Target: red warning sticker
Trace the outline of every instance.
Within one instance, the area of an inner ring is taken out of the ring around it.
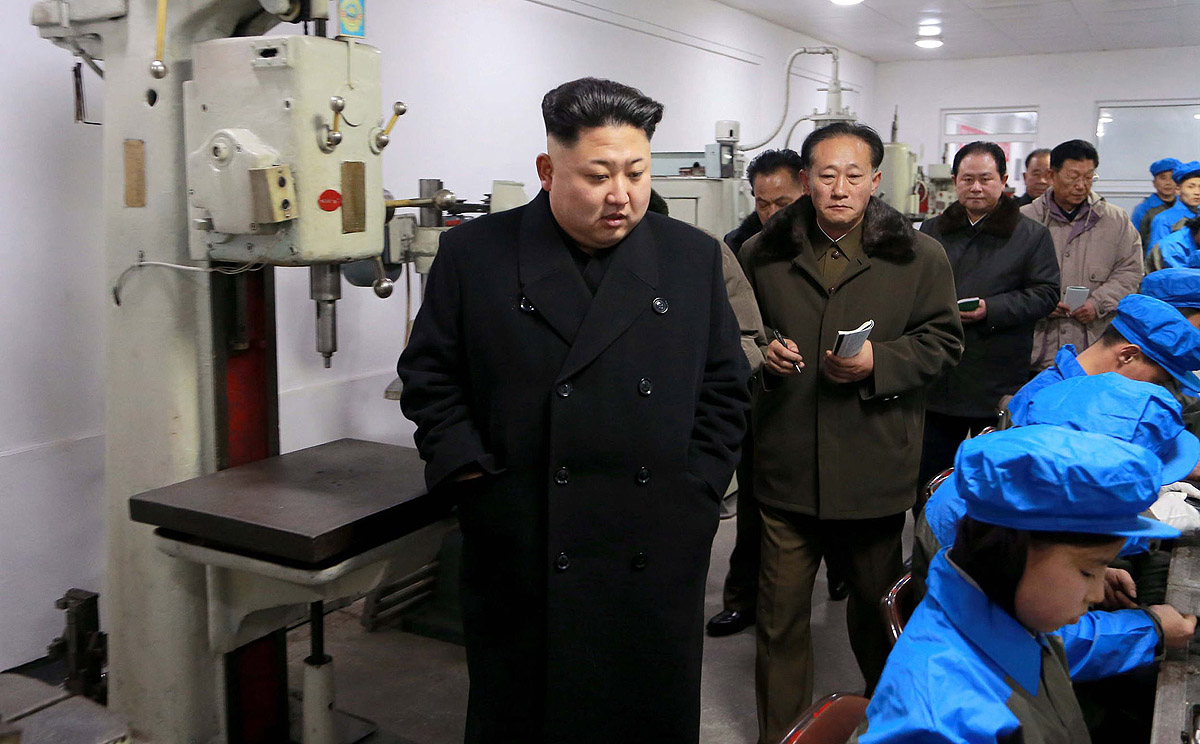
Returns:
[[[337,191],[332,189],[328,189],[321,193],[318,199],[318,204],[321,209],[328,212],[334,211],[340,208],[342,204],[342,195]]]

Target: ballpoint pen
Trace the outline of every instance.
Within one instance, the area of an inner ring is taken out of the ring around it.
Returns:
[[[784,339],[780,333],[777,329],[772,329],[773,334],[775,339],[786,349],[788,348],[786,342],[785,344]],[[798,363],[793,362],[793,366],[798,374],[802,372],[802,368],[800,367]]]

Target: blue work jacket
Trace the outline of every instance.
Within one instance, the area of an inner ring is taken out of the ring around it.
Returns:
[[[1042,389],[1050,385],[1072,377],[1081,376],[1087,374],[1077,360],[1077,353],[1073,344],[1066,344],[1061,347],[1056,354],[1054,364],[1041,372],[1019,389],[1017,393],[1011,398],[1008,404],[1008,409],[1014,417],[1021,413],[1028,407],[1033,396]]]
[[[1171,233],[1158,243],[1163,264],[1163,268],[1188,268],[1194,266],[1197,256],[1200,252],[1197,242],[1190,229],[1185,227]]]
[[[1149,210],[1166,204],[1156,193],[1152,193],[1136,206],[1131,214],[1131,221],[1136,230],[1140,230],[1142,221]]]
[[[1174,225],[1182,220],[1193,218],[1200,215],[1200,210],[1191,208],[1184,204],[1181,200],[1177,199],[1175,205],[1161,212],[1152,219],[1149,243],[1142,248],[1147,252],[1172,232]]]
[[[1090,740],[1070,682],[1087,681],[1122,673],[1154,661],[1162,637],[1156,621],[1144,610],[1086,614],[1080,622],[1051,634],[1033,634],[993,602],[949,561],[944,550],[934,558],[930,570],[928,594],[915,611],[890,656],[866,713],[866,730],[859,737],[860,744],[903,742],[942,742],[969,743],[1022,741],[1028,744],[1058,742],[1079,744]]]

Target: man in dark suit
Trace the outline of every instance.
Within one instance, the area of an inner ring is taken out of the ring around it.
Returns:
[[[398,362],[404,414],[414,421],[428,486],[458,500],[463,539],[462,602],[471,688],[465,741],[528,743],[647,741],[695,744],[698,739],[704,589],[719,503],[733,471],[745,423],[748,367],[725,292],[718,240],[679,221],[646,212],[650,194],[650,141],[663,106],[624,85],[586,77],[549,91],[542,104],[549,145],[536,164],[543,191],[525,207],[475,220],[444,234],[409,344]]]

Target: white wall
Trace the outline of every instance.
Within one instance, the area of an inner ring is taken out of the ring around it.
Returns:
[[[1039,111],[1038,146],[1051,147],[1066,140],[1078,138],[1094,142],[1098,101],[1195,98],[1198,89],[1183,70],[1194,70],[1200,63],[1200,46],[1191,47],[1056,54],[946,61],[877,63],[871,120],[883,133],[890,123],[894,105],[900,105],[900,141],[925,151],[920,163],[940,162],[941,110],[950,108],[1033,107]],[[1012,165],[1010,171],[1022,170]]]
[[[97,319],[107,290],[102,285],[102,245],[99,182],[100,128],[74,124],[68,54],[39,39],[32,25],[17,25],[0,51],[0,88],[10,105],[4,108],[0,155],[5,174],[0,180],[0,246],[5,280],[0,283],[0,660],[0,669],[43,655],[46,644],[63,629],[62,614],[54,609],[54,601],[73,585],[99,592],[103,561],[103,410],[102,369],[103,329]],[[100,115],[100,100],[91,100],[92,115]]]
[[[73,585],[99,591],[103,566],[103,422],[101,309],[110,296],[102,278],[99,129],[71,123],[70,54],[42,40],[22,19],[0,53],[0,88],[7,101],[0,152],[6,175],[0,181],[0,249],[7,279],[0,289],[0,564],[0,670],[39,657],[63,623],[52,602]],[[385,157],[385,183],[398,197],[415,195],[419,177],[440,177],[459,194],[478,201],[493,179],[524,180],[530,197],[537,191],[532,161],[545,145],[538,105],[546,89],[581,75],[607,76],[635,85],[666,104],[666,115],[653,144],[659,150],[696,150],[712,140],[715,120],[739,118],[746,140],[762,138],[780,117],[783,60],[793,48],[821,43],[708,0],[443,0],[436,3],[399,0],[369,4],[368,40],[383,50],[386,98],[409,104]],[[286,451],[346,436],[411,444],[411,426],[401,418],[397,403],[382,400],[404,338],[405,298],[400,290],[387,301],[347,284],[338,307],[340,351],[327,371],[314,351],[313,310],[304,269],[277,270],[281,437]],[[827,56],[797,62],[792,116],[825,106],[816,82],[828,76]],[[872,91],[874,64],[847,54],[840,70],[843,81],[862,92],[847,94],[846,102],[862,114]],[[102,85],[87,70],[93,114],[100,117]]]

